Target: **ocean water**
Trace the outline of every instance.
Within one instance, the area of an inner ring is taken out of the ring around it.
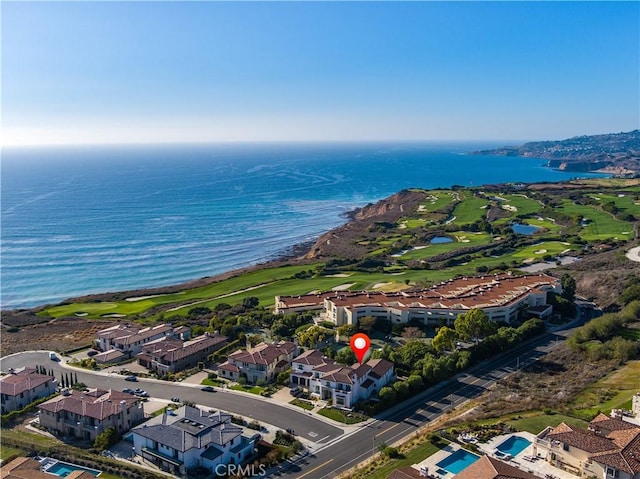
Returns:
[[[269,260],[287,253],[293,245],[310,240],[346,221],[344,213],[408,187],[448,187],[455,184],[465,186],[504,182],[562,181],[576,175],[543,167],[544,160],[464,155],[468,151],[490,145],[371,144],[310,145],[306,144],[218,145],[3,149],[1,184],[0,305],[4,309],[53,303],[77,295],[174,284]]]

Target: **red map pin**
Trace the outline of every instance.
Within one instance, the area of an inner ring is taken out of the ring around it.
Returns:
[[[351,348],[355,354],[358,360],[361,364],[365,355],[369,349],[371,344],[370,339],[366,334],[361,333],[357,333],[351,337],[350,344]]]

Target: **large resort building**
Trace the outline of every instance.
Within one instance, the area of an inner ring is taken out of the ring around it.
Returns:
[[[509,273],[477,277],[463,277],[442,282],[424,290],[395,292],[359,292],[337,291],[296,296],[276,296],[275,301],[275,314],[285,314],[306,311],[318,311],[323,320],[331,321],[338,326],[346,324],[357,324],[361,318],[369,316],[388,320],[394,323],[406,323],[410,321],[417,321],[424,324],[436,325],[444,321],[451,324],[458,315],[473,309],[482,309],[492,321],[512,322],[523,312],[542,318],[552,314],[552,306],[547,303],[547,292],[562,293],[559,279],[544,274],[528,275],[513,275]]]

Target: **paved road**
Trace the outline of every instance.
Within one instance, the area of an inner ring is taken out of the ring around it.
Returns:
[[[413,433],[419,428],[436,419],[454,407],[480,395],[495,382],[545,355],[570,335],[573,329],[600,312],[587,309],[580,309],[578,318],[572,328],[554,333],[548,333],[530,342],[472,368],[468,371],[399,405],[384,416],[338,442],[321,449],[314,455],[308,456],[296,462],[283,465],[277,475],[282,477],[301,479],[333,479],[339,474],[356,465],[378,451],[376,446],[382,443],[391,444]]]
[[[344,436],[342,430],[315,419],[303,413],[248,397],[225,392],[205,393],[196,388],[170,383],[156,383],[141,381],[137,383],[155,397],[168,398],[176,396],[198,403],[240,414],[283,428],[294,428],[297,434],[325,445],[317,449],[315,453],[293,462],[282,465],[275,475],[289,478],[304,479],[333,479],[340,473],[352,467],[373,454],[380,443],[392,444],[468,400],[477,397],[498,380],[545,355],[572,332],[573,328],[553,333],[548,333],[497,357],[479,364],[462,374],[404,402],[364,427]],[[3,359],[0,368],[4,371],[10,367],[19,367],[29,364],[45,364],[47,368],[53,366],[57,377],[64,369],[50,360],[45,353],[24,353],[19,359],[15,356]],[[78,371],[78,379],[90,386],[119,389],[137,384],[126,382],[118,376],[106,377]],[[576,327],[600,312],[580,308]]]
[[[176,397],[196,403],[251,418],[283,429],[292,428],[296,434],[309,440],[321,444],[334,440],[343,434],[343,430],[305,413],[245,395],[220,390],[213,393],[200,391],[200,386],[196,387],[177,383],[146,381],[142,379],[135,383],[125,381],[122,376],[115,374],[107,376],[93,374],[76,368],[70,369],[63,368],[59,363],[50,360],[47,352],[29,352],[2,358],[0,365],[0,369],[5,372],[10,368],[18,368],[26,366],[44,365],[48,369],[53,368],[55,376],[60,379],[60,373],[71,372],[78,375],[78,380],[90,387],[119,390],[139,387],[145,390],[153,397],[165,399]]]

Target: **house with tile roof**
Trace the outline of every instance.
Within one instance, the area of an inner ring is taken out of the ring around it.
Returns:
[[[57,381],[54,377],[38,373],[35,368],[24,368],[17,370],[12,370],[7,374],[0,378],[0,401],[2,414],[16,410],[20,410],[32,402],[51,395],[56,392]]]
[[[6,464],[3,464],[0,470],[0,478],[5,479],[52,479],[53,473],[43,471],[42,464],[33,458],[19,457]],[[96,476],[86,471],[80,470],[75,470],[69,472],[65,477],[68,479],[95,479]]]
[[[543,274],[513,275],[508,272],[495,275],[457,278],[442,282],[427,289],[416,291],[386,292],[368,291],[354,292],[342,291],[293,296],[275,296],[275,314],[286,314],[290,312],[321,310],[321,318],[337,325],[351,324],[357,325],[360,319],[369,316],[386,320],[394,324],[416,321],[426,325],[436,325],[444,321],[451,324],[459,314],[465,313],[471,309],[482,309],[488,316],[490,320],[509,322],[515,320],[524,310],[531,315],[543,318],[552,314],[552,309],[547,300],[547,292],[561,293],[562,289],[559,279]]]
[[[307,389],[311,395],[323,400],[331,400],[333,405],[338,407],[351,408],[359,401],[368,399],[377,391],[394,380],[394,370],[393,363],[383,359],[373,359],[361,364],[357,363],[352,366],[347,366],[340,364],[325,356],[321,351],[312,349],[306,351],[293,360],[289,384]]]
[[[43,403],[39,407],[39,425],[58,437],[69,436],[88,441],[92,441],[105,430],[112,427],[121,434],[144,420],[144,413],[141,399],[131,394],[117,391],[97,389],[93,388],[86,391],[70,390],[57,397]]]
[[[548,427],[536,436],[534,443],[534,454],[542,455],[546,460],[555,466],[579,476],[593,476],[605,479],[640,479],[640,426],[617,418],[613,418],[600,414],[591,421],[587,430],[582,429],[563,423],[555,427]]]
[[[217,333],[206,333],[196,338],[185,342],[179,339],[167,338],[160,339],[143,346],[142,352],[137,355],[138,363],[161,377],[171,373],[195,367],[201,362],[205,362],[210,355],[227,344],[228,338]]]
[[[104,353],[111,353],[115,358],[116,356],[112,351],[120,353],[117,357],[119,359],[132,357],[142,351],[143,346],[153,341],[165,338],[174,338],[180,336],[170,324],[162,324],[150,327],[142,327],[136,324],[123,323],[98,331],[95,343],[95,347]],[[102,360],[101,355],[96,355],[97,360]]]
[[[459,473],[455,475],[455,479],[539,479],[539,477],[533,474],[515,467],[498,459],[485,455],[463,470]]]
[[[215,473],[218,466],[232,464],[240,465],[252,458],[255,445],[259,437],[258,433],[250,437],[243,435],[243,429],[231,423],[231,415],[220,412],[210,413],[191,406],[184,406],[172,412],[166,411],[132,430],[134,452],[143,459],[173,474],[182,475],[186,474],[186,470],[197,466],[204,467]]]
[[[275,379],[279,373],[284,371],[290,367],[292,359],[298,354],[298,346],[294,342],[284,341],[280,341],[272,344],[262,342],[253,347],[246,350],[239,350],[229,355],[226,362],[218,366],[218,374],[223,378],[237,381],[243,376],[249,384],[267,383]]]

